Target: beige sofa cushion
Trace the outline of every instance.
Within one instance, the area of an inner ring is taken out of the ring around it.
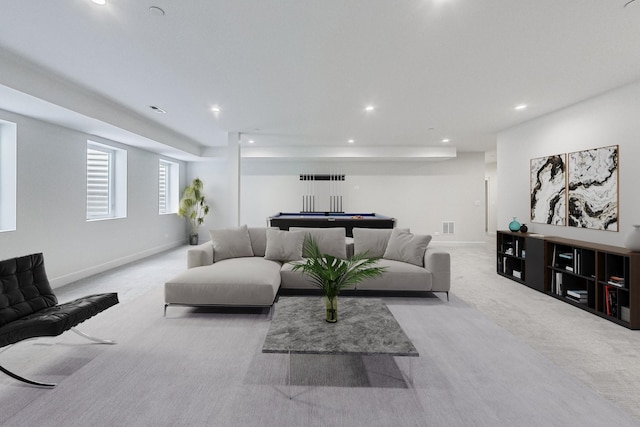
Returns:
[[[214,251],[214,262],[218,262],[225,259],[243,257],[250,257],[254,256],[248,229],[246,225],[236,228],[218,229],[209,231]]]
[[[346,229],[343,227],[317,228],[295,227],[290,227],[290,231],[303,231],[306,235],[305,240],[311,237],[316,242],[321,253],[331,255],[338,258],[346,259],[346,246],[345,242],[346,236]],[[303,257],[307,257],[308,255],[303,249]]]
[[[250,239],[252,249],[254,257],[255,256],[261,257],[265,256],[267,239],[266,234],[266,230],[271,228],[265,227],[248,227],[248,231]],[[276,227],[272,229],[277,229]]]
[[[302,259],[303,242],[305,237],[305,233],[294,231],[285,231],[273,229],[267,229],[266,234],[267,240],[266,244],[265,259],[277,261],[293,261]]]
[[[393,229],[354,228],[353,227],[353,232],[354,254],[360,254],[366,252],[368,253],[368,257],[374,258],[375,257],[379,258],[383,257],[387,247],[388,242],[392,233]],[[400,229],[404,231],[409,232],[409,229]]]
[[[432,290],[432,274],[427,270],[418,266],[400,261],[384,259],[380,259],[376,262],[376,266],[386,267],[386,270],[381,277],[366,279],[356,285],[356,289],[361,290],[377,290],[400,291],[428,291]]]
[[[415,235],[403,229],[393,229],[386,249],[382,258],[405,262],[422,267],[424,264],[424,257],[426,249],[431,239],[431,235]]]
[[[218,262],[211,265],[189,269],[165,283],[165,302],[171,304],[204,305],[257,306],[268,306],[272,305],[280,285],[280,263],[259,257],[229,258]]]

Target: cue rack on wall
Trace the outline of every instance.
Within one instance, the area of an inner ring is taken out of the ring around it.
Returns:
[[[302,193],[302,208],[301,212],[344,212],[343,207],[343,187],[345,180],[345,174],[300,174],[299,179],[304,185]]]

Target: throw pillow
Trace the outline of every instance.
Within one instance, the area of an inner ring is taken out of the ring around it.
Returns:
[[[383,257],[387,247],[388,242],[393,230],[391,229],[354,228],[353,229],[354,249],[354,253],[358,254],[367,252],[369,257],[374,258]],[[400,229],[405,231],[409,232],[409,229]]]
[[[386,249],[383,258],[405,262],[419,266],[423,266],[424,262],[424,255],[427,247],[432,237],[429,235],[415,235],[405,230],[399,229],[393,229]]]
[[[291,227],[289,231],[297,231],[304,232],[305,235],[313,239],[318,246],[321,253],[330,255],[342,259],[346,259],[346,229],[342,227],[316,228],[298,227]],[[308,257],[307,253],[303,250],[303,256]]]
[[[270,228],[266,230],[266,249],[264,258],[270,260],[286,262],[287,261],[302,260],[302,252],[304,237],[305,237],[304,233],[292,231],[286,231]]]
[[[264,257],[266,249],[266,227],[249,227],[248,230],[251,243],[252,249],[254,256],[260,257]]]
[[[225,259],[243,257],[250,257],[254,256],[247,226],[245,225],[237,228],[210,230],[209,232],[212,242],[214,250],[214,263]]]

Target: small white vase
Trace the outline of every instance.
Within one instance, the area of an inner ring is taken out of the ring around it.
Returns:
[[[628,249],[635,252],[640,251],[640,225],[633,225],[633,229],[626,235],[625,239],[624,246]]]

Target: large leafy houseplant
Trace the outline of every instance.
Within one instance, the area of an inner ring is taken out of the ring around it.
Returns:
[[[190,230],[189,232],[190,240],[191,245],[198,243],[198,228],[204,221],[204,217],[209,213],[209,207],[205,199],[203,192],[203,182],[198,178],[194,178],[190,185],[185,188],[179,204],[178,216],[188,219]]]
[[[346,260],[322,253],[314,240],[310,238],[305,240],[304,249],[307,256],[304,262],[294,264],[292,270],[301,271],[309,276],[312,280],[313,285],[321,289],[325,297],[326,311],[326,321],[333,323],[337,321],[337,297],[341,290],[354,285],[365,279],[380,276],[386,267],[376,267],[376,261],[380,258],[369,258],[367,252],[355,254]]]

